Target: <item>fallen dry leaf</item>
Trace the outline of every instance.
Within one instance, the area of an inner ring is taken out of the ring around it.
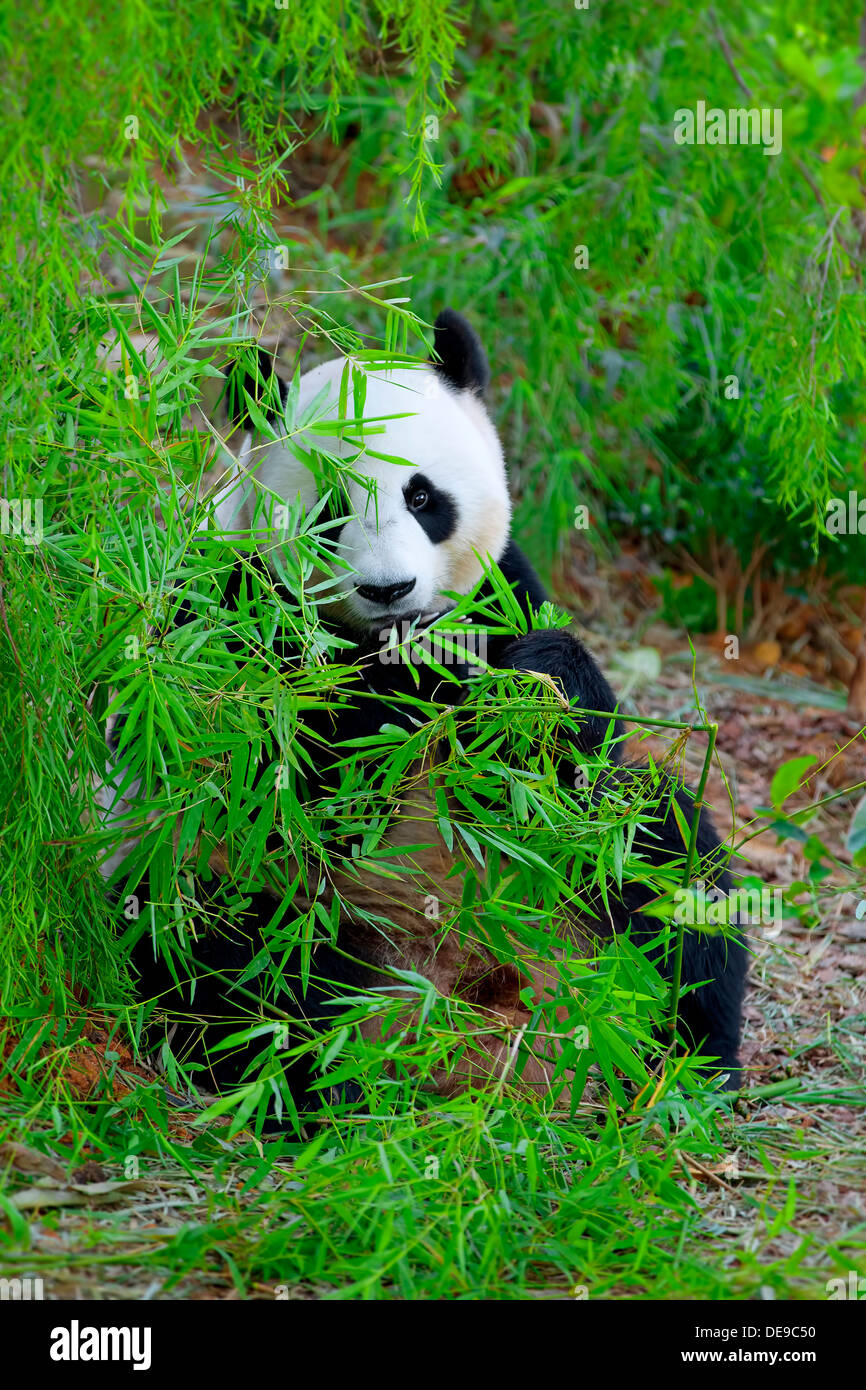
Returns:
[[[135,1192],[149,1190],[151,1185],[146,1179],[82,1184],[69,1184],[63,1187],[36,1185],[7,1196],[7,1201],[19,1210],[32,1210],[49,1207],[84,1206],[103,1206]]]

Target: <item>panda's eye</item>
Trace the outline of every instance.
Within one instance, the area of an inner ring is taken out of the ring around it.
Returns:
[[[411,510],[416,511],[422,510],[428,505],[429,499],[429,493],[425,488],[421,487],[414,490],[409,498],[409,506]]]

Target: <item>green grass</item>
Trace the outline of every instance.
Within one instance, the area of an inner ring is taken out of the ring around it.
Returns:
[[[572,1120],[497,1096],[328,1126],[309,1144],[272,1140],[265,1147],[242,1135],[227,1145],[216,1130],[171,1142],[164,1107],[152,1092],[152,1126],[133,1118],[133,1105],[75,1108],[76,1143],[62,1150],[68,1164],[86,1148],[118,1184],[114,1210],[82,1212],[52,1205],[34,1216],[13,1206],[18,1192],[34,1193],[33,1171],[6,1187],[3,1204],[10,1217],[0,1253],[3,1274],[41,1273],[50,1294],[76,1288],[86,1296],[132,1296],[155,1284],[164,1296],[222,1295],[233,1286],[242,1296],[368,1298],[750,1298],[769,1287],[778,1298],[822,1298],[826,1280],[851,1268],[866,1269],[862,1233],[822,1241],[823,1200],[815,1194],[818,1179],[860,1184],[863,1158],[839,1140],[826,1120],[807,1134],[776,1122],[765,1107],[733,1124],[723,1116],[694,1118],[679,1099],[668,1097],[647,1109],[623,1114],[600,1102]],[[57,1152],[52,1134],[29,1129],[29,1143]]]

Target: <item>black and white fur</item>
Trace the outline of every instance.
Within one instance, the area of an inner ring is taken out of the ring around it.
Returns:
[[[358,460],[358,437],[312,437],[306,445],[354,462],[375,485],[372,494],[355,482],[347,484],[349,507],[336,539],[344,570],[323,611],[328,624],[353,646],[340,654],[341,664],[359,663],[348,707],[309,722],[332,745],[376,731],[384,722],[407,725],[404,694],[455,703],[455,690],[427,667],[418,667],[420,690],[405,666],[372,661],[383,630],[392,624],[440,613],[452,604],[446,592],[469,593],[483,576],[482,559],[495,559],[527,614],[548,598],[539,579],[510,534],[511,510],[502,446],[481,398],[489,378],[486,358],[477,337],[461,315],[445,309],[435,324],[435,361],[426,367],[366,372],[365,419],[382,421],[380,432],[367,435],[371,452]],[[730,1087],[739,1085],[738,1045],[746,967],[746,950],[738,938],[689,932],[685,943],[683,987],[707,981],[681,1001],[681,1024],[685,1035],[718,1061]],[[595,661],[576,637],[561,629],[533,631],[492,641],[486,656],[493,667],[533,672],[552,677],[574,710],[616,711],[616,699]],[[264,489],[290,505],[299,497],[306,510],[317,502],[316,482],[303,459],[304,436],[293,449],[287,443],[247,440],[240,476],[227,482],[216,502],[217,515],[227,531],[251,526],[256,490]],[[262,927],[273,916],[273,899],[255,894],[240,930],[200,942],[199,961],[226,976],[243,969],[259,947]],[[327,979],[350,989],[377,978],[338,942],[317,948],[315,977],[320,981],[294,1006],[311,1021],[329,1012]],[[319,420],[338,417],[344,358],[315,367],[299,379],[298,419],[313,410]],[[650,894],[633,886],[613,906],[609,929],[631,931],[638,943],[657,937],[658,923],[641,915]],[[672,813],[635,842],[656,863],[683,855],[682,836]],[[220,1018],[230,1003],[224,982],[206,975],[197,984],[196,1014]],[[712,822],[702,815],[697,852],[716,861],[715,886],[723,892],[730,888]],[[581,752],[598,752],[612,721],[589,715],[582,720]],[[162,987],[145,954],[139,957],[143,990]],[[693,804],[687,790],[677,789],[676,798],[690,820]],[[302,1067],[289,1081],[301,1093],[310,1074]],[[237,1062],[216,1072],[218,1080],[234,1079],[241,1064]],[[410,466],[376,457],[382,454],[410,461]],[[267,556],[272,539],[262,535],[262,553]],[[218,879],[204,889],[219,897]],[[316,792],[328,783],[325,766]],[[614,762],[619,756],[616,742],[609,752]]]

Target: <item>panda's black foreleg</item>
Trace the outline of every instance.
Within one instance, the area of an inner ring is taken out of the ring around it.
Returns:
[[[537,629],[509,642],[497,655],[496,663],[497,668],[540,673],[553,679],[577,714],[581,730],[575,744],[580,751],[590,755],[598,752],[608,737],[616,741],[623,733],[622,724],[618,718],[606,718],[603,712],[608,710],[612,716],[616,708],[616,700],[612,690],[593,658],[578,639],[563,629]],[[608,755],[611,761],[619,761],[619,744],[611,741]],[[602,711],[581,717],[580,710]]]
[[[603,717],[606,710],[614,714],[617,702],[613,692],[594,659],[579,640],[566,630],[545,628],[532,630],[514,639],[494,641],[488,654],[490,665],[496,668],[539,673],[552,678],[574,710],[602,711],[602,715],[590,715],[580,720],[581,732],[576,744],[579,750],[590,755],[599,751],[608,735],[615,740],[623,733],[620,720]],[[515,597],[529,618],[547,601],[548,596],[535,570],[515,542],[511,539],[499,561],[501,572],[513,589]],[[612,743],[608,755],[612,762],[620,761],[618,743]]]

